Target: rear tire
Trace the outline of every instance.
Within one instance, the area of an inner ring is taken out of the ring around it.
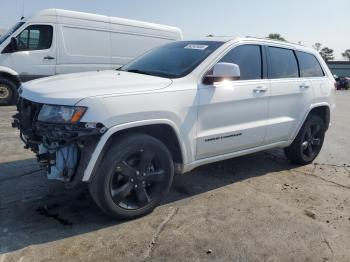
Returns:
[[[318,155],[322,147],[324,141],[325,133],[325,124],[323,120],[319,116],[311,114],[309,115],[292,144],[288,147],[284,149],[286,155],[292,162],[303,165],[310,164]]]
[[[159,205],[161,201],[170,189],[173,180],[174,172],[174,166],[171,154],[165,145],[157,139],[148,135],[142,134],[131,134],[133,135],[123,136],[112,142],[105,154],[101,164],[96,174],[89,185],[89,189],[91,196],[104,213],[118,219],[133,219],[142,216],[151,212]]]
[[[10,105],[15,103],[16,102],[17,94],[17,88],[15,84],[12,81],[2,77],[0,77],[0,105]]]

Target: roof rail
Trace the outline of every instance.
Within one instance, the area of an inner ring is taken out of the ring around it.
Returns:
[[[299,42],[300,43],[296,43],[285,40],[285,41],[280,40],[276,39],[272,39],[267,37],[260,37],[246,36],[246,38],[251,38],[265,40],[269,40],[283,43],[287,43],[301,46],[306,47],[308,47],[304,45]]]

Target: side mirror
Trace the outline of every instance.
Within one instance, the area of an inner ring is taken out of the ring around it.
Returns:
[[[10,44],[11,46],[12,51],[14,52],[18,51],[19,47],[18,49],[18,43],[16,38],[14,37],[12,37],[11,40]]]
[[[238,65],[236,64],[223,62],[219,62],[213,67],[212,74],[209,74],[204,77],[203,83],[207,85],[211,85],[215,82],[219,82],[225,80],[239,80],[240,78],[240,69]]]

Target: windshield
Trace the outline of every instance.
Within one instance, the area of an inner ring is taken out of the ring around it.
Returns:
[[[167,44],[158,48],[153,49],[130,63],[120,68],[120,70],[125,71],[151,75],[169,78],[180,78],[190,73],[206,58],[214,51],[223,44],[223,42],[207,41],[180,41]]]
[[[25,23],[23,22],[19,22],[17,23],[9,30],[0,37],[0,45],[10,36],[20,27]]]

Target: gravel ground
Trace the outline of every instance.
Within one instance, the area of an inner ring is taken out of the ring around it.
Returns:
[[[10,116],[14,113],[15,107],[0,107],[0,262],[15,261],[202,261],[210,260],[225,261],[350,261],[350,92],[342,91],[337,93],[337,110],[332,119],[333,124],[327,135],[322,152],[312,165],[302,167],[291,164],[279,149],[263,152],[204,166],[184,175],[177,175],[172,190],[162,205],[149,215],[136,220],[125,222],[114,221],[102,214],[90,198],[84,185],[72,190],[65,190],[61,183],[48,181],[36,163],[31,152],[24,149],[16,131],[10,127]]]

